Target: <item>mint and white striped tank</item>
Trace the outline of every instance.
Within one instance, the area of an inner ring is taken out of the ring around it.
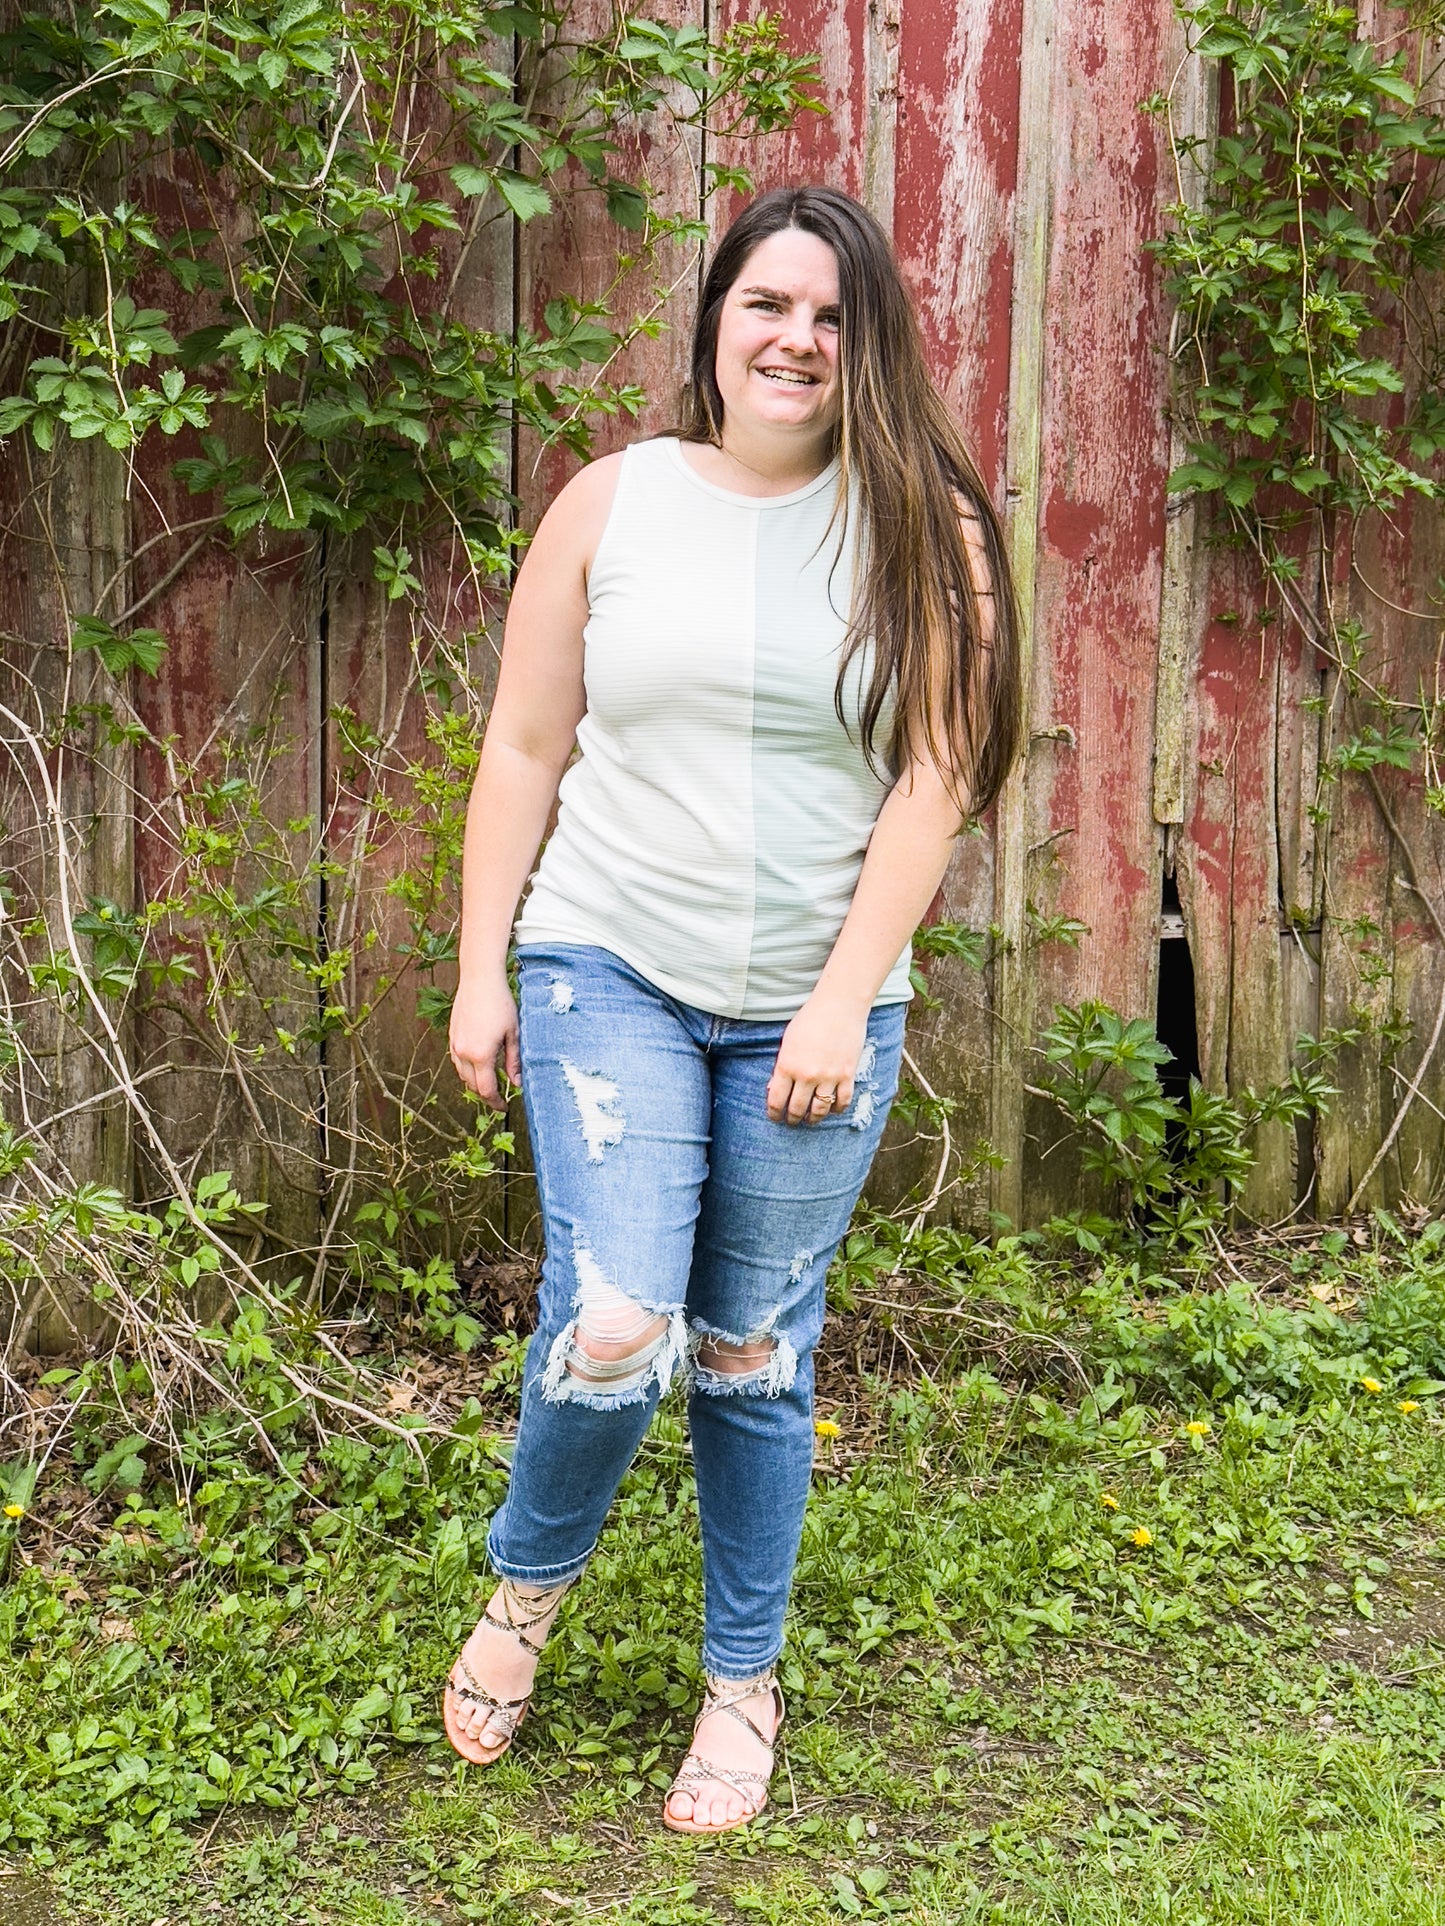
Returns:
[[[662,990],[711,1014],[762,1021],[788,1020],[812,991],[845,918],[889,778],[873,774],[860,746],[856,716],[869,665],[862,651],[850,671],[845,704],[852,732],[840,725],[833,699],[851,592],[851,537],[838,557],[837,463],[794,494],[758,499],[723,490],[694,473],[674,438],[632,444],[623,457],[616,495],[590,574],[584,662],[586,713],[577,731],[580,755],[561,780],[558,817],[517,924],[517,942],[586,944],[608,948]],[[880,990],[879,1004],[909,998],[907,949]]]

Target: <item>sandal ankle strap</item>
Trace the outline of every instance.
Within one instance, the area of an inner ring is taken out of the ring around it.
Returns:
[[[705,1696],[694,1726],[713,1713],[725,1713],[742,1725],[771,1753],[775,1746],[777,1732],[785,1713],[785,1705],[774,1667],[744,1680],[727,1680],[707,1673]],[[765,1694],[771,1696],[776,1714],[773,1735],[767,1735],[749,1715],[741,1709],[745,1701]]]
[[[555,1610],[568,1590],[577,1582],[574,1576],[547,1590],[529,1595],[521,1593],[516,1589],[517,1582],[503,1575],[500,1580],[501,1616],[494,1613],[490,1604],[485,1608],[482,1616],[487,1623],[507,1633],[540,1658],[544,1647],[527,1634]]]

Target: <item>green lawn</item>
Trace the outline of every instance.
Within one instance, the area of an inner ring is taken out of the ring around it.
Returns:
[[[1312,1246],[1239,1257],[1260,1290],[1229,1276],[1163,1279],[1134,1260],[1051,1266],[1018,1245],[986,1252],[943,1238],[927,1252],[927,1277],[888,1280],[859,1239],[835,1285],[842,1309],[819,1382],[839,1436],[823,1439],[785,1679],[790,1708],[770,1812],[746,1834],[699,1843],[661,1829],[660,1792],[683,1752],[697,1687],[698,1557],[685,1440],[676,1410],[666,1410],[628,1484],[603,1550],[548,1646],[537,1703],[512,1756],[487,1774],[460,1765],[437,1738],[436,1685],[478,1605],[484,1523],[504,1475],[499,1444],[517,1363],[507,1342],[459,1441],[429,1444],[425,1479],[404,1443],[275,1433],[287,1473],[279,1477],[217,1416],[191,1424],[186,1502],[151,1461],[133,1499],[108,1490],[96,1462],[125,1443],[114,1422],[79,1438],[74,1463],[52,1464],[19,1533],[1,1610],[0,1921],[345,1922],[350,1926],[600,1919],[635,1922],[896,1920],[1086,1926],[1368,1926],[1445,1920],[1445,1416],[1445,1238],[1431,1232],[1361,1250]]]

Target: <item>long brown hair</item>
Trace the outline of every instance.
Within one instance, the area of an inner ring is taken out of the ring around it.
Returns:
[[[895,714],[886,759],[899,772],[911,758],[931,758],[972,816],[982,814],[995,799],[1019,750],[1022,721],[1019,618],[999,517],[959,431],[928,373],[917,319],[886,234],[864,207],[843,192],[820,186],[775,189],[754,200],[724,234],[707,269],[695,324],[680,438],[720,445],[724,408],[714,366],[721,308],[755,248],[774,233],[796,228],[828,243],[837,259],[840,301],[841,418],[836,440],[843,503],[856,483],[865,540],[835,697],[842,720],[847,665],[871,639],[874,665],[859,717],[865,753],[874,760],[879,720],[891,695]],[[994,620],[989,638],[960,517],[974,521],[987,557]]]

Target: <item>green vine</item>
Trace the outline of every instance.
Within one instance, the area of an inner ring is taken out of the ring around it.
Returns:
[[[2,161],[22,176],[0,190],[0,319],[8,322],[0,435],[25,427],[43,452],[62,434],[130,452],[149,436],[199,431],[202,445],[173,469],[234,537],[258,528],[394,531],[375,551],[376,575],[393,598],[416,589],[408,546],[456,528],[484,572],[505,567],[510,543],[503,508],[512,432],[520,425],[585,452],[596,415],[640,406],[639,390],[599,375],[636,333],[657,330],[656,310],[618,318],[611,300],[629,273],[653,265],[664,242],[702,239],[701,202],[738,171],[707,164],[695,202],[679,210],[626,168],[615,130],[661,113],[677,128],[754,136],[784,125],[806,104],[811,62],[788,55],[768,17],[732,27],[714,44],[696,30],[617,16],[600,37],[580,37],[569,8],[536,1],[478,7],[405,0],[173,9],[166,0],[113,0],[69,24],[34,12],[3,43]],[[620,235],[616,275],[600,300],[557,294],[538,326],[480,328],[463,315],[467,259],[497,223],[545,221],[561,191],[601,199]]]
[[[1189,460],[1171,477],[1172,490],[1213,491],[1272,530],[1284,528],[1300,502],[1352,514],[1442,492],[1435,459],[1445,450],[1445,347],[1424,277],[1445,265],[1445,214],[1438,183],[1445,152],[1445,120],[1418,103],[1426,81],[1431,9],[1417,9],[1416,47],[1387,55],[1360,37],[1357,9],[1320,0],[1205,0],[1184,10],[1197,54],[1220,64],[1229,81],[1229,126],[1210,147],[1197,133],[1175,142],[1181,170],[1206,169],[1200,194],[1172,205],[1173,233],[1156,245],[1178,307],[1179,405],[1192,438]],[[1407,397],[1399,409],[1380,408],[1390,394]]]
[[[1357,6],[1321,0],[1180,0],[1192,50],[1217,72],[1218,130],[1179,124],[1179,99],[1160,95],[1145,106],[1167,119],[1180,186],[1168,233],[1154,244],[1176,306],[1173,416],[1187,455],[1171,477],[1170,491],[1216,504],[1207,532],[1253,556],[1264,593],[1260,620],[1295,623],[1333,669],[1326,692],[1305,702],[1323,718],[1318,781],[1306,815],[1328,826],[1347,778],[1357,779],[1373,799],[1397,850],[1397,869],[1443,943],[1445,908],[1432,897],[1388,772],[1418,780],[1428,819],[1445,817],[1445,690],[1438,672],[1403,688],[1376,646],[1369,612],[1384,605],[1352,566],[1356,531],[1367,518],[1431,513],[1445,491],[1445,339],[1439,281],[1445,262],[1445,120],[1432,103],[1439,100],[1438,38],[1445,16],[1437,0],[1398,9],[1400,32],[1382,47],[1363,35]],[[1396,1051],[1414,1026],[1382,1002],[1378,919],[1334,916],[1340,940],[1355,943],[1358,998],[1347,1021],[1309,1045],[1337,1052],[1372,1036],[1384,1051]],[[1384,1142],[1350,1198],[1351,1210],[1395,1138],[1445,1029],[1445,1000]],[[1285,917],[1301,932],[1312,921],[1308,907],[1286,902]],[[1439,625],[1442,604],[1425,590],[1424,616]]]

